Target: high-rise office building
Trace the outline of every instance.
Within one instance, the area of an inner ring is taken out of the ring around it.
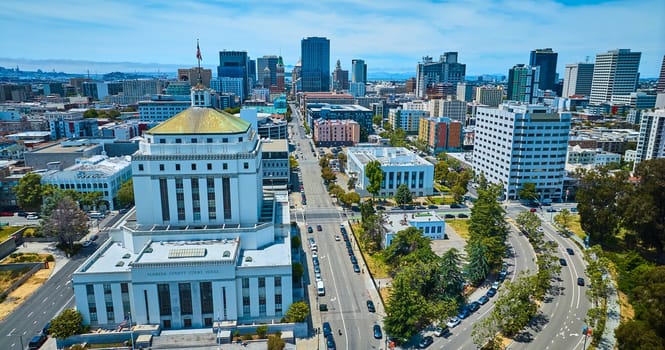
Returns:
[[[333,91],[349,90],[349,81],[348,77],[349,73],[348,70],[344,70],[341,68],[341,64],[340,60],[337,60],[336,66],[333,72]]]
[[[273,85],[277,85],[277,64],[279,59],[278,56],[272,55],[257,58],[257,70],[258,76],[257,83],[265,88],[268,88]],[[266,87],[266,82],[268,84]],[[268,70],[265,69],[268,68]]]
[[[473,157],[474,174],[483,174],[489,183],[502,184],[505,198],[511,200],[519,199],[519,190],[527,183],[535,183],[539,201],[563,199],[563,182],[565,174],[565,165],[571,120],[571,114],[567,112],[558,113],[553,109],[539,105],[530,105],[512,102],[506,102],[497,108],[479,107],[476,114],[475,135]],[[504,136],[513,133],[512,137]]]
[[[540,66],[533,67],[522,64],[518,64],[509,70],[507,92],[508,95],[507,100],[529,103],[536,103],[538,99],[538,95],[540,76]]]
[[[307,92],[322,92],[330,90],[330,40],[324,37],[309,37],[301,40],[301,87],[300,91]]]
[[[657,86],[657,92],[665,92],[665,54],[663,57],[663,61],[661,66],[659,78]]]
[[[660,158],[665,158],[665,109],[658,109],[654,111],[646,111],[642,113],[640,125],[640,134],[638,140],[636,151],[636,157],[635,164],[645,160]]]
[[[248,79],[250,88],[255,86],[257,82],[256,60],[251,59],[248,55]]]
[[[503,90],[500,86],[496,87],[492,86],[480,86],[475,88],[475,101],[479,104],[488,106],[493,107],[498,107],[502,103],[503,97]]]
[[[457,84],[457,99],[461,101],[470,102],[473,100],[474,92],[475,85],[471,83],[466,82],[462,82]]]
[[[641,52],[633,52],[629,49],[617,49],[603,53],[597,54],[594,69],[590,99],[590,104],[597,105],[611,100],[612,95],[627,95],[635,91],[639,76],[638,70],[641,56]]]
[[[357,83],[367,83],[367,66],[364,60],[360,59],[352,59],[352,68],[351,72],[352,76],[351,78],[352,82]]]
[[[285,70],[283,61],[282,56],[278,56],[278,62],[276,68],[276,82],[277,90],[280,92],[284,92],[285,86]]]
[[[540,75],[539,88],[542,90],[555,90],[556,78],[556,70],[558,54],[550,48],[543,49],[537,49],[530,52],[530,61],[529,65],[533,67],[538,66],[540,67]]]
[[[432,57],[427,56],[423,57],[422,61],[417,65],[416,88],[416,95],[419,97],[425,97],[428,87],[438,83],[452,83],[456,94],[456,84],[464,81],[466,66],[465,64],[458,63],[458,52],[446,52],[441,55],[438,62],[434,62]]]
[[[218,79],[223,81],[223,78],[242,78],[242,95],[238,95],[243,99],[247,97],[247,93],[251,91],[249,73],[249,59],[246,51],[220,51],[219,53],[220,63],[218,67]]]
[[[566,64],[564,75],[564,83],[562,93],[562,97],[566,98],[575,95],[589,96],[591,93],[591,87],[593,78],[594,64],[590,63],[576,63],[572,64]]]

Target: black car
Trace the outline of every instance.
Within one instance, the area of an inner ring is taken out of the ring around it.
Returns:
[[[580,278],[582,277],[578,278],[577,279],[577,285],[580,286],[584,286],[585,284],[584,278]]]
[[[367,305],[368,311],[373,313],[376,312],[375,306],[372,300],[367,300]]]
[[[455,218],[455,215],[453,214],[446,214],[443,216],[447,219]]]
[[[352,264],[356,264],[358,263],[357,260],[356,256],[354,255],[353,254],[350,258],[350,259],[352,263]]]
[[[321,225],[317,225],[317,231],[321,232],[322,230],[322,226]]]
[[[574,255],[574,250],[571,248],[566,248],[567,253],[570,255]]]
[[[438,206],[436,205],[428,205],[428,207],[426,208],[431,209],[438,209]]]
[[[433,338],[430,336],[426,336],[419,342],[418,347],[421,349],[427,348],[429,346],[433,343]]]
[[[30,341],[28,345],[28,349],[30,350],[34,350],[38,349],[45,343],[47,339],[47,335],[43,334],[38,334],[33,337]]]
[[[479,303],[476,301],[475,301],[467,305],[469,306],[467,307],[470,312],[474,312],[478,310],[480,307],[480,303]]]
[[[565,259],[561,258],[559,260],[561,266],[567,266],[567,263]]]
[[[323,325],[323,333],[325,337],[332,334],[332,330],[330,325],[329,322],[324,322]]]
[[[387,209],[383,206],[379,206],[381,205],[377,206],[376,205],[376,210],[381,210],[385,211]]]
[[[359,273],[360,273],[361,270],[360,269],[358,264],[353,264],[353,268],[354,272]]]
[[[326,344],[327,350],[336,350],[336,345],[332,334],[326,337]]]
[[[461,208],[463,207],[459,204],[454,203],[450,204],[450,208]]]
[[[456,216],[459,218],[468,218],[468,215],[463,213],[461,213]]]
[[[373,330],[374,338],[377,339],[381,339],[382,337],[382,333],[381,329],[379,325],[375,325],[373,326]]]

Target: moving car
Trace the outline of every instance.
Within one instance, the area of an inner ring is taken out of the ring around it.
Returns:
[[[310,226],[308,226],[307,231],[309,233],[313,233],[313,228]]]
[[[427,348],[429,346],[433,343],[433,338],[430,336],[426,336],[419,342],[418,347],[421,349]]]
[[[373,326],[373,330],[374,338],[377,339],[381,339],[382,337],[382,333],[381,329],[379,325],[375,325]]]
[[[340,241],[341,239],[339,235],[335,235],[335,241]]]
[[[578,279],[577,277],[577,285],[580,286],[584,286],[585,284],[584,278],[579,277]]]
[[[317,231],[321,232],[322,230],[322,226],[321,225],[317,225]]]
[[[574,255],[574,250],[571,248],[566,248],[567,253],[570,255]]]
[[[372,300],[367,300],[367,305],[368,311],[373,313],[376,312],[375,306]]]
[[[34,336],[30,341],[28,345],[28,349],[30,350],[34,350],[38,349],[45,343],[47,339],[47,335],[41,333],[39,334]]]
[[[530,212],[533,213],[537,212],[537,209],[536,208],[532,208],[531,207]]]
[[[446,326],[450,328],[454,328],[455,327],[461,323],[461,321],[460,319],[456,317],[452,317],[446,324]]]
[[[567,263],[565,259],[561,258],[559,260],[561,266],[567,266]]]

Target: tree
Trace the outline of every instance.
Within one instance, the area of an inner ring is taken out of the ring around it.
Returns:
[[[293,155],[290,155],[289,158],[289,165],[291,169],[297,168],[299,164],[298,162]]]
[[[390,135],[390,142],[391,146],[396,147],[402,147],[406,146],[406,137],[407,135],[405,131],[401,128],[396,128]]]
[[[301,240],[299,236],[295,235],[291,237],[291,248],[294,249],[299,249],[301,245]]]
[[[329,167],[329,158],[325,156],[319,159],[319,164],[322,169],[322,170]]]
[[[374,125],[381,126],[383,122],[383,117],[380,115],[374,115],[372,119]]]
[[[537,305],[533,299],[535,282],[533,276],[528,276],[524,274],[520,274],[514,282],[504,281],[504,293],[500,294],[495,303],[494,315],[499,323],[499,327],[506,336],[511,337],[516,334],[526,326],[537,311]]]
[[[64,310],[61,314],[52,319],[51,322],[50,332],[52,336],[58,338],[63,339],[69,337],[73,335],[80,334],[82,330],[82,325],[83,319],[81,314],[76,310],[72,308]]]
[[[87,226],[88,218],[84,212],[80,210],[77,204],[70,198],[65,196],[56,206],[50,215],[42,222],[41,231],[48,236],[56,237],[63,246],[73,249],[75,241],[83,237],[88,230]]]
[[[490,266],[488,262],[487,253],[488,250],[485,244],[479,240],[472,240],[465,247],[468,258],[468,263],[466,267],[467,276],[472,283],[477,285],[485,279],[489,273],[490,269]]]
[[[276,333],[278,334],[273,334],[268,337],[267,350],[283,350],[285,347],[285,342],[281,337],[281,333]]]
[[[657,334],[665,335],[665,266],[660,265],[654,268],[645,274],[633,291],[633,304],[635,308],[637,319],[645,321],[654,329]]]
[[[340,164],[341,169],[346,167],[347,160],[347,157],[345,153],[340,152],[339,154],[338,152],[337,158]]]
[[[493,313],[473,324],[471,336],[474,343],[480,349],[497,350],[501,349],[501,342],[497,338],[499,331],[499,321]]]
[[[611,173],[606,169],[601,167],[595,170],[586,171],[582,170],[577,173],[580,181],[576,196],[580,218],[580,223],[583,230],[589,234],[591,242],[608,243],[613,241],[618,230],[624,208],[620,206],[619,202],[624,196],[629,194],[628,173],[624,171],[618,171]]]
[[[59,203],[65,198],[69,198],[74,201],[77,201],[80,196],[80,194],[72,190],[62,190],[57,187],[53,186],[45,186],[43,192],[43,203],[41,209],[41,217],[49,217],[56,208]]]
[[[506,247],[506,242],[508,231],[508,227],[504,219],[504,210],[496,200],[501,190],[500,186],[496,185],[492,185],[484,189],[478,188],[478,198],[471,210],[471,216],[469,222],[469,227],[470,237],[468,241],[481,240],[486,249],[486,257],[487,261],[490,266],[499,266],[502,262]]]
[[[78,196],[75,195],[70,197],[75,200],[78,198],[79,205],[84,208],[93,208],[97,209],[101,202],[103,197],[103,193],[99,191],[89,192],[78,193]]]
[[[655,248],[660,253],[664,251],[665,243],[665,159],[654,159],[641,162],[636,166],[635,175],[639,180],[638,184],[619,206],[624,208],[625,226],[637,233],[637,235],[646,246]]]
[[[424,236],[420,230],[414,227],[409,227],[398,232],[384,252],[384,255],[389,265],[395,269],[404,265],[404,261],[409,255],[413,255],[409,260],[425,261],[432,260],[435,256],[431,248],[431,242],[429,238]]]
[[[383,173],[381,168],[381,164],[378,160],[374,160],[367,163],[364,170],[365,175],[368,179],[369,183],[366,189],[372,195],[372,199],[377,196],[380,190],[381,184],[383,180]]]
[[[34,173],[28,173],[20,179],[17,186],[13,189],[16,195],[18,206],[26,210],[33,211],[38,211],[42,203],[42,196],[43,188],[41,184],[41,176]]]
[[[328,183],[336,180],[336,174],[328,167],[324,167],[323,169],[322,167],[321,175],[323,179],[326,183]]]
[[[524,200],[533,201],[537,201],[538,199],[538,194],[536,188],[536,183],[527,182],[523,184],[522,188],[519,189],[518,194],[520,198],[520,199]]]
[[[572,222],[573,216],[571,212],[567,209],[563,209],[554,217],[554,221],[558,230],[562,233],[566,233],[571,222]]]
[[[397,203],[401,206],[403,207],[406,203],[411,203],[412,199],[412,194],[407,184],[402,183],[398,187],[394,198],[396,202]]]
[[[86,118],[96,118],[98,117],[98,113],[96,109],[88,109],[83,113],[83,117]]]
[[[542,220],[534,213],[530,211],[526,210],[519,213],[516,219],[516,223],[517,223],[521,231],[527,236],[536,250],[540,246],[543,240],[543,233],[539,230],[541,230]]]
[[[641,320],[630,320],[619,325],[615,332],[619,349],[648,349],[661,350],[665,349],[665,343],[663,338],[657,334],[653,328],[646,322]]]
[[[113,110],[109,110],[107,114],[109,118],[115,120],[122,115],[121,114],[119,111],[118,111],[114,109]]]
[[[285,315],[286,321],[290,323],[297,323],[304,322],[309,314],[309,306],[303,301],[299,301],[291,304]]]
[[[441,292],[445,298],[450,298],[452,299],[460,297],[463,290],[464,278],[461,268],[461,259],[458,250],[454,248],[450,248],[440,259],[438,277],[442,291]]]
[[[117,198],[119,203],[121,207],[129,207],[134,205],[134,199],[133,180],[131,179],[122,184],[119,189],[117,194]]]
[[[304,273],[304,268],[301,263],[297,262],[293,262],[292,265],[292,280],[297,283],[300,281]]]
[[[404,271],[397,274],[393,280],[391,290],[386,307],[386,316],[384,319],[384,326],[386,333],[399,339],[408,339],[419,331],[422,325],[427,324],[428,306],[428,302],[411,283],[412,277],[417,277],[419,274],[406,269]]]
[[[447,177],[449,172],[449,170],[448,163],[444,160],[440,160],[435,164],[434,173],[434,180],[439,183],[443,183]],[[440,153],[439,155],[443,154],[444,153]]]
[[[464,200],[464,196],[467,192],[467,188],[462,186],[462,184],[458,182],[451,188],[451,190],[455,203],[460,203]]]
[[[347,183],[347,189],[350,191],[356,190],[355,189],[357,182],[357,178],[354,177],[350,177]]]
[[[344,195],[344,196],[347,201],[351,204],[355,203],[359,204],[361,199],[360,195],[355,192],[349,192]]]

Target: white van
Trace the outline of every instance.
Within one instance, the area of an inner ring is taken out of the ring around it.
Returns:
[[[90,211],[88,215],[89,217],[95,219],[99,219],[104,218],[104,214],[96,211]]]
[[[325,288],[323,282],[324,281],[318,281],[317,284],[317,292],[318,296],[324,296],[325,294]]]

